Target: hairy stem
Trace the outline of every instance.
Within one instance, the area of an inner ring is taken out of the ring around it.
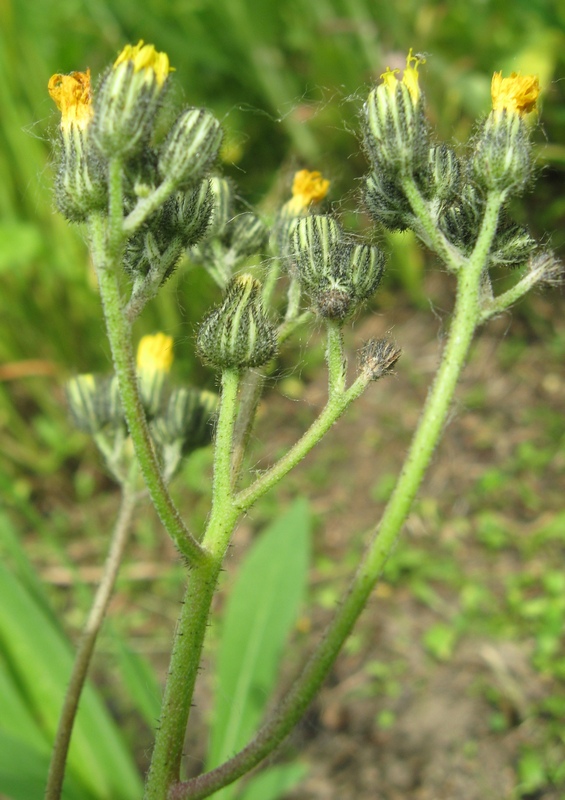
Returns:
[[[162,711],[145,792],[145,800],[166,800],[171,785],[178,780],[188,719],[206,631],[211,604],[224,555],[239,515],[232,502],[231,477],[231,447],[236,410],[239,376],[238,372],[226,371],[222,377],[222,394],[216,434],[212,509],[203,542],[207,555],[206,562],[192,566],[181,614],[176,631],[162,707]]]
[[[135,475],[132,475],[128,483],[124,484],[122,491],[122,499],[116,523],[111,538],[101,580],[99,585],[79,642],[57,729],[49,770],[44,800],[59,800],[62,791],[67,757],[80,698],[85,682],[99,632],[105,617],[128,539],[136,498],[134,490]]]
[[[486,263],[504,196],[497,194],[488,197],[482,225],[475,248],[464,269],[459,272],[456,303],[448,340],[433,384],[425,404],[406,459],[395,488],[345,597],[316,650],[276,711],[251,742],[230,760],[211,771],[189,781],[177,784],[170,792],[168,800],[201,800],[250,771],[280,743],[300,718],[325,678],[339,651],[365,606],[396,541],[443,430],[458,379],[467,357],[480,314],[479,299],[481,275]]]

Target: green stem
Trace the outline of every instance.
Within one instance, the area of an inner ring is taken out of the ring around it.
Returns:
[[[127,482],[123,484],[121,505],[112,536],[101,579],[78,645],[73,666],[60,716],[51,758],[44,800],[59,800],[62,792],[67,756],[79,703],[96,643],[97,637],[105,617],[128,539],[134,509],[137,498],[134,490],[135,474],[131,474]]]
[[[343,340],[343,333],[341,325],[332,321],[328,320],[326,325],[327,329],[327,348],[326,357],[328,368],[329,398],[331,398],[335,395],[342,395],[345,389],[346,370],[347,364],[344,353]]]
[[[193,566],[176,632],[158,730],[145,792],[145,800],[166,800],[170,786],[178,782],[187,724],[212,600],[223,559],[239,514],[232,503],[231,476],[231,446],[237,403],[239,372],[227,371],[222,374],[222,394],[216,434],[212,510],[203,543],[208,555],[205,563]]]
[[[131,340],[131,329],[123,315],[118,276],[109,270],[99,269],[98,273],[100,293],[102,300],[108,335],[112,352],[115,372],[118,379],[123,409],[142,474],[153,503],[165,528],[180,552],[191,563],[200,563],[205,557],[203,549],[189,532],[180,516],[164,483],[155,451],[151,439],[144,410],[140,399]]]
[[[532,269],[524,275],[515,285],[503,293],[483,304],[483,306],[480,317],[480,322],[482,323],[487,321],[494,316],[503,312],[510,306],[526,294],[540,279],[540,273]]]
[[[153,503],[164,526],[179,550],[189,562],[196,563],[205,559],[204,550],[186,528],[172,500],[164,482],[153,446],[139,392],[131,339],[131,327],[124,314],[124,305],[121,295],[119,277],[125,237],[123,223],[122,175],[120,159],[112,159],[109,169],[109,215],[107,221],[103,215],[92,216],[89,226],[93,261],[97,272],[99,287],[108,335],[124,413],[141,471]]]
[[[465,268],[459,272],[456,304],[449,336],[436,377],[426,402],[406,460],[392,495],[344,600],[326,631],[321,642],[287,696],[270,719],[246,747],[226,763],[207,773],[172,788],[168,800],[202,800],[252,769],[278,745],[300,718],[325,678],[340,649],[362,611],[395,544],[443,429],[458,379],[467,357],[479,316],[479,298],[481,274],[485,266],[497,223],[503,195],[489,195],[481,229],[473,252]]]
[[[301,461],[310,450],[314,447],[354,400],[361,395],[370,381],[370,377],[362,374],[356,380],[345,392],[333,394],[320,414],[301,438],[281,459],[251,485],[237,494],[234,499],[235,505],[242,511],[247,510],[264,494],[275,485],[295,466]]]
[[[437,226],[437,222],[430,213],[430,209],[428,204],[421,194],[413,179],[408,177],[402,182],[402,186],[411,205],[413,211],[417,218],[421,232],[420,237],[444,262],[451,271],[457,273],[464,263],[465,259],[461,252],[450,243]]]
[[[134,208],[123,221],[123,230],[126,235],[130,236],[138,230],[146,221],[150,215],[156,212],[173,192],[176,187],[175,182],[171,180],[165,180],[147,197],[139,200]]]

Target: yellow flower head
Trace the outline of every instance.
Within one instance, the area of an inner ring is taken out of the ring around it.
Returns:
[[[90,77],[90,69],[85,72],[73,72],[67,75],[61,74],[56,74],[51,77],[48,84],[48,91],[61,113],[61,126],[64,131],[74,125],[81,129],[85,129],[91,121],[93,114]]]
[[[154,335],[146,335],[140,340],[137,351],[137,368],[139,372],[156,372],[169,373],[173,359],[173,338],[163,333],[158,333]]]
[[[425,58],[412,55],[412,49],[411,47],[406,60],[406,66],[401,81],[407,88],[414,104],[416,104],[420,98],[421,92],[419,85],[418,66],[425,62]],[[394,92],[400,79],[396,76],[400,73],[399,69],[391,70],[388,66],[386,70],[381,76],[383,83],[390,91]]]
[[[311,203],[318,203],[322,201],[327,194],[331,182],[323,177],[319,171],[311,171],[304,169],[295,173],[292,188],[292,199],[285,204],[284,209],[286,213],[298,216],[307,210]]]
[[[153,72],[158,86],[161,87],[164,83],[168,75],[174,69],[170,67],[168,55],[163,52],[157,52],[154,45],[144,44],[143,40],[140,40],[137,45],[126,45],[119,55],[114,64],[114,69],[123,63],[132,62],[135,73],[144,70],[149,70]]]
[[[522,116],[534,109],[540,92],[539,80],[537,76],[529,75],[523,76],[514,72],[507,78],[503,78],[501,72],[495,72],[492,79],[491,87],[492,105],[494,111],[505,111]]]

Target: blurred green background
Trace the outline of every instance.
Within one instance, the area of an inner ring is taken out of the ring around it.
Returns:
[[[33,475],[52,474],[83,447],[82,437],[69,436],[60,391],[61,378],[76,371],[106,370],[109,362],[94,282],[80,229],[69,227],[53,209],[50,140],[58,125],[58,114],[45,89],[51,74],[90,67],[96,76],[110,63],[124,44],[144,38],[170,54],[180,100],[211,107],[226,127],[225,172],[237,179],[242,196],[249,202],[277,202],[292,170],[304,166],[321,169],[332,179],[332,199],[350,210],[357,208],[356,181],[366,169],[357,136],[357,116],[368,87],[388,65],[401,66],[409,46],[429,56],[421,77],[431,118],[442,138],[455,143],[466,141],[476,117],[488,111],[490,78],[495,69],[537,72],[544,88],[542,126],[535,132],[545,173],[531,209],[527,197],[517,212],[521,219],[528,217],[535,232],[556,231],[553,243],[559,250],[564,240],[565,199],[563,195],[565,110],[564,96],[565,6],[549,0],[461,0],[457,2],[425,2],[405,0],[392,4],[354,0],[284,0],[274,3],[257,0],[149,0],[141,5],[135,0],[44,0],[2,0],[0,7],[0,159],[0,268],[2,281],[0,327],[0,477],[7,502],[23,501],[32,490]],[[193,336],[194,320],[212,295],[204,277],[195,277],[187,294],[183,280],[174,280],[140,322],[142,330],[162,329],[184,339]],[[404,247],[406,277],[418,271],[421,257],[414,249]]]

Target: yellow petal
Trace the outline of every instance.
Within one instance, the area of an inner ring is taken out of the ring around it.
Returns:
[[[523,115],[534,109],[540,93],[539,80],[537,76],[529,75],[522,76],[518,73],[513,73],[507,78],[503,78],[501,72],[496,72],[493,76],[491,86],[492,105],[494,111],[503,111]]]
[[[90,69],[85,72],[73,72],[69,74],[56,74],[51,77],[48,84],[48,91],[61,113],[61,127],[66,128],[73,124],[84,129],[91,121],[93,114],[90,75]]]
[[[154,45],[144,44],[143,40],[140,40],[137,45],[126,45],[123,49],[114,63],[114,68],[129,61],[133,63],[133,67],[135,72],[143,70],[151,70],[154,74],[158,85],[162,86],[172,68],[170,67],[168,55],[164,52],[157,52]]]
[[[137,351],[137,367],[138,371],[156,371],[169,372],[173,361],[173,338],[163,333],[158,333],[153,335],[146,335],[140,340]]]

